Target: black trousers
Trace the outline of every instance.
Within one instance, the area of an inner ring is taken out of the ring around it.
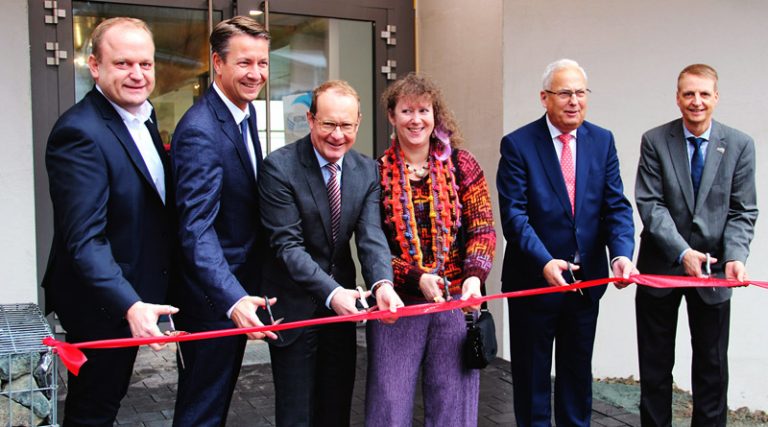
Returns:
[[[641,390],[641,421],[643,426],[670,426],[672,421],[672,371],[675,359],[675,339],[680,302],[685,296],[691,336],[693,407],[692,426],[725,426],[727,420],[728,350],[730,315],[730,301],[712,305],[705,304],[695,288],[680,288],[659,299],[641,291],[635,295]]]
[[[352,397],[355,377],[356,347],[355,323],[346,322],[307,328],[295,341],[286,346],[279,346],[270,341],[270,354],[276,398],[276,423],[278,427],[289,426],[349,426]]]

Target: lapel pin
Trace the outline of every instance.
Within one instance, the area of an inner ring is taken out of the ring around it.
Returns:
[[[725,152],[725,148],[723,147],[717,147],[717,151],[722,154]]]

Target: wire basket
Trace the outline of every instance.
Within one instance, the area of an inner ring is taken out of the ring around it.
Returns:
[[[16,304],[0,305],[0,427],[25,426],[56,426],[57,382],[56,364],[53,351],[42,343],[43,338],[51,336],[51,329],[36,304],[29,304]]]

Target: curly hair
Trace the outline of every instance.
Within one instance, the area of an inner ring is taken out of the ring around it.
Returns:
[[[451,110],[449,110],[441,90],[431,79],[421,74],[412,72],[393,83],[386,89],[382,95],[381,100],[382,105],[387,109],[388,114],[394,113],[395,107],[398,101],[404,98],[423,98],[429,100],[432,104],[434,114],[435,128],[443,128],[450,133],[451,146],[455,148],[463,144],[464,141],[456,120]],[[431,139],[432,143],[436,141],[436,137],[432,134]]]

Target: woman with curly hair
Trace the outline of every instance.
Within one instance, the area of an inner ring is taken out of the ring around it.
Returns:
[[[379,160],[381,177],[383,228],[390,244],[395,289],[405,304],[438,303],[451,298],[481,297],[481,288],[490,271],[496,242],[488,185],[477,161],[468,151],[456,148],[462,141],[457,124],[447,107],[440,90],[432,81],[422,75],[411,73],[390,86],[381,97],[394,130],[391,145]],[[421,369],[425,412],[425,426],[476,426],[480,371],[464,368],[461,349],[466,336],[465,316],[460,309],[421,316],[401,318],[394,325],[369,321],[367,330],[368,350],[368,374],[366,396],[366,426],[406,426],[411,424],[416,383]]]

